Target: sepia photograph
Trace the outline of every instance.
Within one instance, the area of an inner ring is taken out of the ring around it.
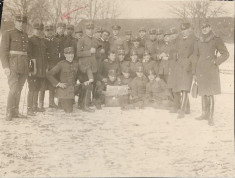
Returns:
[[[186,0],[4,0],[0,32],[0,177],[226,177],[235,178],[234,113],[234,1]]]

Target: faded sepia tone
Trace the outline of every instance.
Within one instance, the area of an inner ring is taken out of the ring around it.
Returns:
[[[124,176],[179,177],[235,177],[234,140],[234,9],[234,2],[216,2],[210,4],[210,9],[207,14],[212,17],[211,22],[213,31],[222,38],[229,52],[229,58],[219,66],[220,72],[221,94],[215,96],[214,126],[209,126],[206,120],[200,121],[194,119],[202,113],[201,97],[194,98],[188,93],[192,112],[181,119],[177,119],[177,115],[166,110],[149,107],[124,111],[117,107],[105,107],[92,113],[83,112],[75,106],[73,112],[69,114],[54,108],[48,108],[48,90],[45,95],[45,107],[46,111],[24,119],[16,118],[11,121],[5,121],[7,98],[9,90],[7,78],[1,65],[0,68],[0,177],[82,177],[86,176],[99,177],[105,176],[112,177]],[[117,24],[122,27],[120,34],[124,35],[125,30],[131,30],[136,36],[140,27],[145,27],[148,32],[150,28],[162,28],[166,30],[175,26],[179,31],[181,22],[188,18],[198,35],[200,31],[198,27],[199,21],[191,16],[182,17],[182,9],[190,6],[184,6],[185,1],[131,0],[74,0],[70,1],[66,0],[5,0],[2,27],[0,35],[14,26],[12,20],[17,10],[28,14],[28,35],[32,36],[32,24],[35,18],[40,20],[45,24],[49,22],[55,24],[59,22],[64,22],[83,27],[86,22],[92,19],[95,25],[111,30],[112,25]],[[27,99],[28,85],[26,81],[21,94],[20,107],[20,113],[27,114]],[[88,4],[84,11],[77,11],[70,14],[70,18],[66,18],[66,13]]]

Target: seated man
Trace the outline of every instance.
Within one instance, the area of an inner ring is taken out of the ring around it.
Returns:
[[[74,58],[74,48],[72,47],[68,47],[64,49],[64,52],[65,60],[60,61],[57,65],[47,72],[47,77],[54,87],[56,87],[56,92],[57,96],[61,103],[61,105],[63,109],[66,113],[71,113],[73,110],[73,105],[75,94],[75,86],[81,82],[76,83],[79,73],[85,73],[89,79],[87,80],[89,81],[84,82],[84,85],[89,85],[89,83],[93,82],[93,76],[91,70],[88,68],[84,71],[81,70],[79,64],[77,60],[73,60]],[[56,75],[59,75],[58,79],[57,79]],[[84,110],[86,110],[86,106],[84,106]],[[85,99],[84,102],[86,102]]]
[[[169,98],[170,96],[167,89],[166,84],[162,78],[161,80],[158,76],[156,77],[154,70],[150,70],[148,76],[149,81],[146,86],[146,93],[145,102],[145,106],[148,106],[158,108],[164,108],[169,106],[170,102]]]

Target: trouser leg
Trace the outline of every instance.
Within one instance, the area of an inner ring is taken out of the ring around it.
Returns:
[[[215,96],[211,95],[209,97],[208,95],[209,103],[210,103],[209,108],[209,114],[208,123],[211,127],[212,126],[214,125],[214,121],[213,117],[214,113],[214,97]]]
[[[188,96],[186,91],[182,91],[182,97],[180,110],[178,114],[178,118],[183,118],[185,114],[185,111],[188,99]]]
[[[55,91],[56,90],[53,89],[49,90],[49,108],[57,108],[56,103],[55,105],[54,99],[55,95],[54,97],[55,93]]]

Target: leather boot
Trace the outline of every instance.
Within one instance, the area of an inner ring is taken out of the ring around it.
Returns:
[[[12,109],[7,109],[6,115],[6,119],[5,117],[6,121],[12,121],[13,120],[12,113]]]
[[[44,112],[45,111],[44,104],[45,91],[40,91],[39,94],[39,106],[37,110],[37,112]]]
[[[198,120],[207,120],[208,119],[207,114],[207,107],[206,109],[207,103],[207,96],[203,96],[201,97],[202,107],[202,112],[201,116],[199,116],[194,119]]]
[[[54,91],[49,90],[49,108],[57,108],[57,106],[54,101]]]
[[[92,89],[90,85],[85,89],[85,94],[83,99],[84,105],[83,109],[82,110],[86,112],[95,112],[95,110],[90,108],[89,106],[91,94],[91,89]]]
[[[210,104],[209,108],[209,112],[208,125],[210,126],[214,126],[214,121],[213,117],[214,111],[214,97],[212,94],[210,97],[209,95],[209,100]]]
[[[187,94],[187,92],[186,91],[182,91],[182,101],[180,110],[179,110],[177,118],[180,119],[185,117],[185,110],[187,102],[187,97],[188,99]]]
[[[33,112],[37,112],[38,106],[38,91],[34,91],[33,96]]]
[[[191,113],[190,108],[189,96],[188,98],[187,96],[187,102],[185,112],[185,114],[190,114]]]

